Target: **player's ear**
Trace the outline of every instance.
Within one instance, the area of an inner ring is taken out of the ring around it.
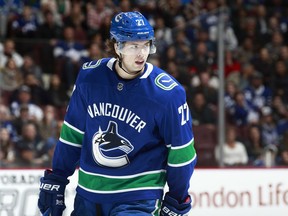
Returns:
[[[114,49],[117,55],[120,56],[120,54],[117,43],[114,43]]]

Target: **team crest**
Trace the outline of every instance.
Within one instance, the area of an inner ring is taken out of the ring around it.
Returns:
[[[102,166],[115,168],[122,167],[130,163],[127,155],[131,152],[134,148],[128,140],[121,136],[118,132],[118,126],[114,121],[110,121],[106,131],[102,131],[101,128],[95,133],[92,139],[92,146],[94,159],[98,164]]]
[[[170,76],[164,73],[162,73],[158,75],[155,80],[155,84],[162,89],[168,91],[172,89],[176,86],[178,85]]]

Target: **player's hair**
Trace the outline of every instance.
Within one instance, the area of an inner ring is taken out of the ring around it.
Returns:
[[[114,39],[107,39],[105,42],[106,50],[107,54],[112,57],[118,58],[118,56],[115,50],[114,45],[116,42],[116,40]]]

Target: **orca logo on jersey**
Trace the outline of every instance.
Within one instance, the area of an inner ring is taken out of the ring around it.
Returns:
[[[171,90],[176,86],[178,85],[168,74],[162,73],[158,75],[155,79],[155,84],[162,89],[167,91]]]
[[[118,126],[114,121],[110,121],[106,131],[102,131],[101,128],[95,133],[92,139],[92,146],[94,159],[99,165],[107,167],[117,168],[122,167],[130,163],[127,154],[131,152],[134,148],[128,140],[118,134]]]

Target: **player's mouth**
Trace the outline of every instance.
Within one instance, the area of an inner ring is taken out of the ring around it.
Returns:
[[[144,60],[137,60],[139,61],[135,61],[136,65],[141,66],[145,63]]]

